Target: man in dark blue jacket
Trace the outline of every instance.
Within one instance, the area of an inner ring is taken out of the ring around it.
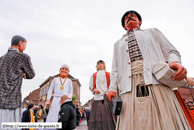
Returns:
[[[34,117],[33,108],[34,110],[34,104],[29,104],[28,106],[28,110],[27,108],[23,113],[22,118],[22,122],[35,122]],[[30,130],[28,129],[22,129],[25,130]]]

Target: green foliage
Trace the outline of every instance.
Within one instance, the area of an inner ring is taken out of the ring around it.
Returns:
[[[75,95],[73,95],[72,98],[72,102],[75,103],[76,101],[77,96]]]

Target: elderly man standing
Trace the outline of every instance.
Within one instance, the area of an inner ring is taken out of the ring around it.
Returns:
[[[61,66],[60,71],[60,76],[53,79],[48,92],[46,105],[50,105],[50,99],[52,95],[53,90],[54,92],[54,97],[52,101],[52,103],[50,107],[46,122],[57,122],[58,120],[58,115],[60,108],[61,105],[60,100],[63,95],[67,95],[71,100],[73,93],[73,88],[72,81],[66,77],[68,76],[70,70],[68,65],[66,64],[65,64]]]
[[[111,101],[111,96],[116,97],[117,86],[119,87],[119,91],[121,95],[123,102],[121,113],[117,121],[117,130],[184,130],[189,130],[191,129],[176,97],[171,88],[158,82],[152,73],[152,67],[160,61],[168,61],[170,68],[177,70],[172,79],[176,81],[179,81],[185,78],[187,73],[185,68],[181,65],[180,54],[176,49],[166,38],[158,29],[154,28],[143,30],[139,28],[142,23],[142,19],[139,13],[131,10],[126,12],[123,16],[121,20],[123,28],[128,31],[124,36],[115,43],[113,56],[111,78],[111,82],[107,96]]]
[[[21,36],[17,35],[13,37],[11,41],[11,47],[9,48],[7,53],[1,57],[0,58],[0,129],[1,127],[1,123],[4,122],[20,122],[21,120],[21,87],[23,78],[30,79],[32,79],[35,75],[34,69],[33,69],[30,57],[26,54],[23,53],[26,47],[27,40]]]

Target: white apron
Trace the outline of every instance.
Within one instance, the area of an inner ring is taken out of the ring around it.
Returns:
[[[46,122],[57,122],[58,120],[58,116],[61,104],[60,101],[61,97],[58,97],[54,96],[53,100],[50,107]]]

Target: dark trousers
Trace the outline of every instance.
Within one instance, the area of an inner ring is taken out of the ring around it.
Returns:
[[[80,118],[80,116],[77,116],[76,119],[76,125],[79,126]]]
[[[88,121],[89,123],[89,118],[87,116],[87,126],[89,126]]]

